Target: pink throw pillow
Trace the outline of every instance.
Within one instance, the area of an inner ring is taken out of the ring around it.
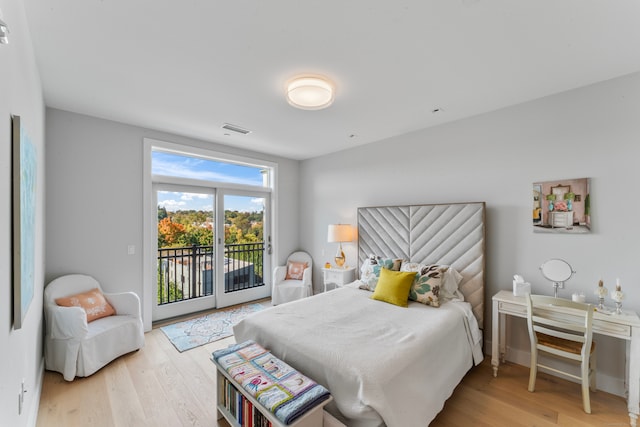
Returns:
[[[87,317],[87,322],[91,322],[98,319],[116,314],[114,309],[106,300],[98,288],[95,288],[90,291],[66,297],[58,298],[54,301],[60,306],[70,307],[74,306],[83,308],[85,310]]]
[[[289,261],[287,266],[287,270],[285,280],[291,280],[289,279],[298,280],[302,280],[304,271],[308,267],[308,263],[304,262]]]

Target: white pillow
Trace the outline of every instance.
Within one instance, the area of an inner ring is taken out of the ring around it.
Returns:
[[[371,270],[373,265],[374,265],[371,259],[372,258],[366,258],[363,262],[360,269],[361,277],[367,273]]]
[[[441,290],[440,297],[445,300],[458,299],[464,301],[464,297],[458,288],[459,283],[462,281],[463,277],[457,270],[450,266],[449,267],[444,274],[443,287]]]
[[[403,262],[401,265],[400,271],[405,272],[418,272],[421,268],[423,265],[418,263],[408,262]]]

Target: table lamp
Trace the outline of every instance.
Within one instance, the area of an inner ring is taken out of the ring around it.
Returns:
[[[337,267],[343,268],[345,261],[345,255],[342,249],[341,242],[349,242],[353,240],[354,236],[353,229],[351,225],[345,224],[330,224],[328,227],[328,242],[333,243],[338,242],[339,246],[337,252],[335,256],[335,262]]]

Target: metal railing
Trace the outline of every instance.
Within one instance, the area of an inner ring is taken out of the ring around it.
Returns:
[[[213,246],[202,246],[194,245],[187,247],[159,248],[157,260],[158,288],[158,305],[168,304],[198,298],[215,294],[215,255]],[[264,242],[258,243],[230,244],[225,245],[224,268],[224,292],[228,293],[252,288],[265,285],[263,278],[263,268]]]

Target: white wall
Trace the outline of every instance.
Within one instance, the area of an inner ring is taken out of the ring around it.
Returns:
[[[45,163],[44,124],[44,107],[40,79],[36,65],[22,1],[0,0],[0,9],[3,21],[7,23],[10,29],[8,45],[0,45],[0,268],[0,424],[10,426],[35,425],[43,365],[42,334],[43,323],[42,304],[44,276],[44,211],[45,207],[44,188]],[[12,303],[11,187],[11,115],[19,115],[28,134],[36,147],[38,170],[36,202],[35,283],[34,295],[21,329],[13,330]],[[18,415],[18,393],[23,378],[27,391],[22,415]]]
[[[640,178],[638,163],[640,156],[640,77],[639,73],[494,112],[420,131],[303,162],[301,166],[301,240],[318,265],[332,259],[336,246],[326,242],[327,224],[341,222],[356,224],[356,209],[361,206],[472,201],[486,201],[487,258],[485,308],[485,338],[491,340],[490,298],[500,289],[510,289],[513,273],[520,273],[533,284],[533,292],[551,294],[553,286],[540,276],[538,268],[546,259],[558,257],[567,260],[577,272],[561,296],[567,296],[576,291],[583,291],[591,302],[596,302],[592,292],[601,276],[610,288],[618,277],[627,295],[626,307],[640,311],[640,271],[637,266],[640,255],[640,198],[635,195]],[[588,235],[565,235],[533,234],[532,229],[532,182],[583,177],[591,177],[592,233]],[[598,384],[619,393],[624,372],[624,345],[613,339],[598,337],[598,372],[603,380]],[[509,340],[515,348],[511,357],[521,361],[529,346],[524,323],[514,321]],[[356,263],[356,245],[345,245],[348,263]],[[321,277],[316,269],[315,289],[320,290]]]
[[[276,234],[278,238],[275,248],[274,262],[283,262],[288,254],[298,247],[298,161],[286,159],[177,136],[138,127],[55,109],[47,108],[47,224],[46,247],[47,254],[46,273],[47,282],[61,275],[72,273],[82,273],[94,276],[108,292],[134,291],[142,298],[143,261],[143,138],[149,138],[271,161],[278,164]],[[127,255],[127,245],[135,245],[136,255]],[[145,318],[151,319],[147,310]]]

